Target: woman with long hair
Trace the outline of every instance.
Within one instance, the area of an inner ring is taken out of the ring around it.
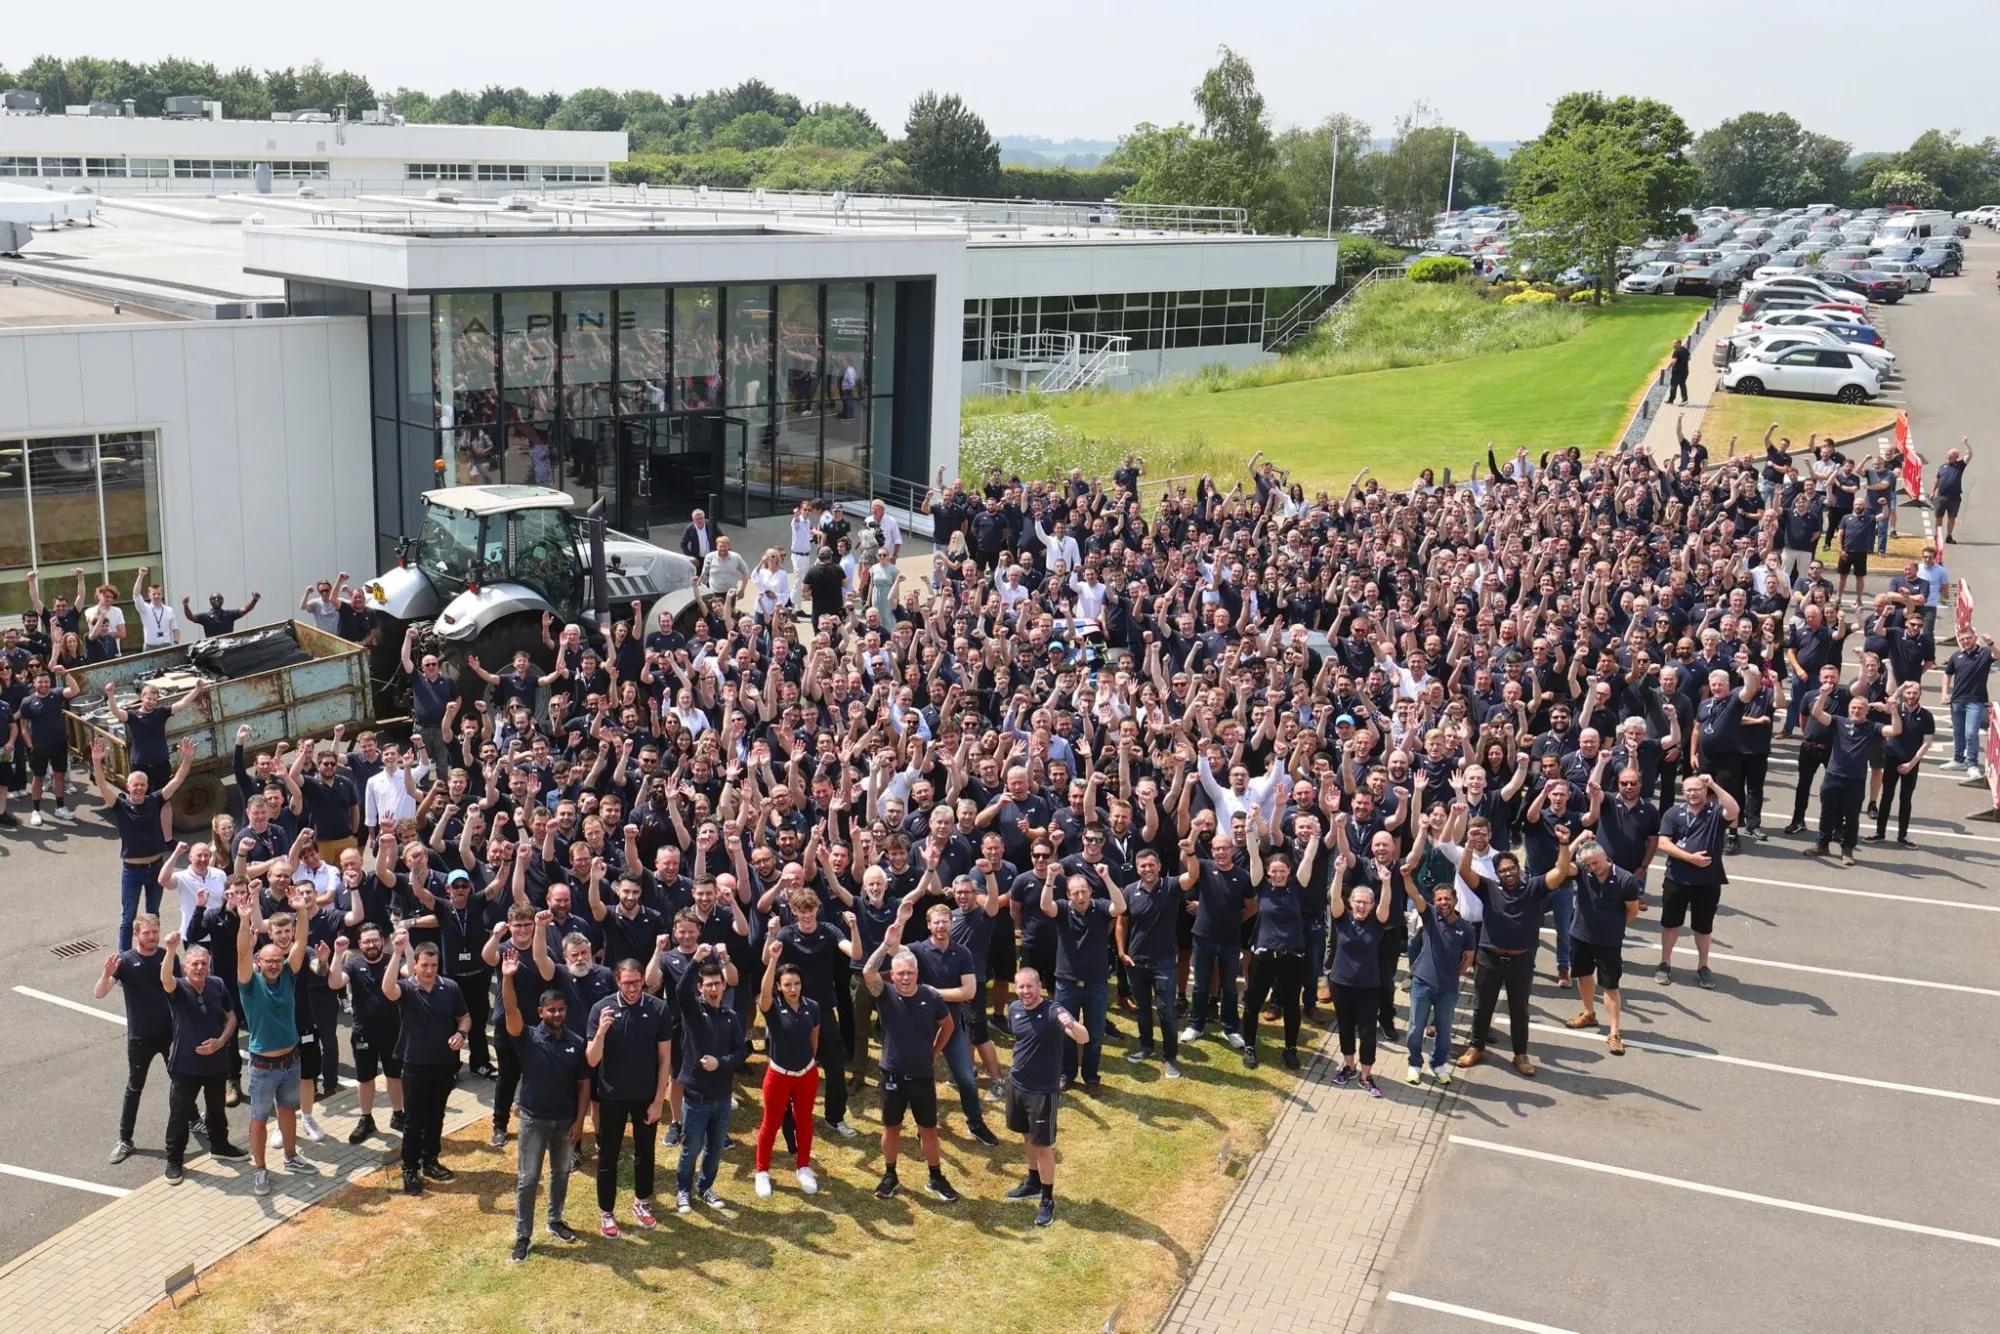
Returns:
[[[821,1079],[817,1058],[821,1014],[817,1002],[803,995],[804,977],[798,964],[777,964],[785,949],[775,929],[767,936],[763,953],[765,965],[758,1002],[766,1030],[768,1060],[762,1086],[763,1110],[755,1147],[755,1193],[762,1199],[773,1194],[769,1171],[774,1142],[789,1113],[796,1137],[796,1175],[804,1194],[817,1194],[818,1184],[810,1162],[813,1139],[813,1109]]]

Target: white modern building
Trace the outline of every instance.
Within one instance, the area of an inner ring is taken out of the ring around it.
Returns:
[[[419,493],[442,484],[501,480],[562,486],[583,505],[603,498],[619,529],[672,541],[689,508],[705,505],[727,524],[787,510],[802,496],[907,496],[956,466],[961,398],[970,394],[1176,374],[1271,357],[1272,308],[1334,283],[1338,248],[1326,241],[1248,235],[1234,210],[803,195],[477,180],[488,130],[467,130],[461,152],[425,149],[428,160],[472,163],[472,182],[409,177],[415,155],[367,149],[407,174],[246,183],[217,177],[156,193],[147,178],[85,178],[98,214],[32,233],[16,258],[0,258],[0,612],[21,606],[28,569],[67,586],[72,567],[128,590],[136,565],[164,569],[171,596],[297,599],[310,580],[379,567],[414,523]],[[18,121],[105,123],[114,117],[0,117],[0,153]],[[620,146],[572,145],[568,155],[618,161]],[[177,132],[236,133],[230,121],[188,121]],[[447,127],[347,124],[394,137]],[[551,148],[526,155],[548,166],[563,159]],[[208,161],[238,152],[215,140]]]

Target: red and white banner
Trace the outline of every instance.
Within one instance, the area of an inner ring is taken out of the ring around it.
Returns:
[[[1955,615],[1957,631],[1961,633],[1973,629],[1974,599],[1968,584],[1963,578],[1958,583],[1957,598]]]
[[[1906,413],[1898,410],[1895,428],[1895,439],[1901,454],[1901,479],[1907,495],[1914,499],[1922,498],[1923,462],[1912,446],[1910,428]]]
[[[1986,748],[1986,774],[1996,810],[2000,810],[2000,726],[1993,725],[1993,720],[1989,717],[1987,729]]]

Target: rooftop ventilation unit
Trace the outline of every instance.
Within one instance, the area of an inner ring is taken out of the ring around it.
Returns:
[[[15,89],[0,93],[0,110],[7,112],[33,114],[41,112],[42,103],[41,96],[38,92]]]
[[[88,115],[95,117],[118,117],[122,115],[122,108],[119,103],[107,101],[92,101],[88,106]]]
[[[186,95],[169,96],[164,100],[163,113],[165,117],[175,119],[201,119],[207,114],[204,99],[198,96]]]
[[[295,111],[291,118],[294,122],[331,123],[335,117],[328,111],[321,109],[306,109]]]
[[[441,186],[430,189],[425,196],[432,201],[447,204],[458,204],[462,198],[462,192],[457,188],[446,186]]]

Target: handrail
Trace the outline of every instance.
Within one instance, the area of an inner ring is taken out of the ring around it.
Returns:
[[[1263,345],[1266,350],[1281,352],[1303,338],[1329,318],[1359,292],[1380,282],[1400,280],[1407,276],[1409,264],[1379,267],[1371,270],[1316,313],[1308,316],[1301,312],[1312,297],[1310,293],[1278,320],[1291,319],[1291,324],[1275,328],[1271,319],[1266,321]],[[1328,289],[1323,287],[1315,290],[1322,293]]]

